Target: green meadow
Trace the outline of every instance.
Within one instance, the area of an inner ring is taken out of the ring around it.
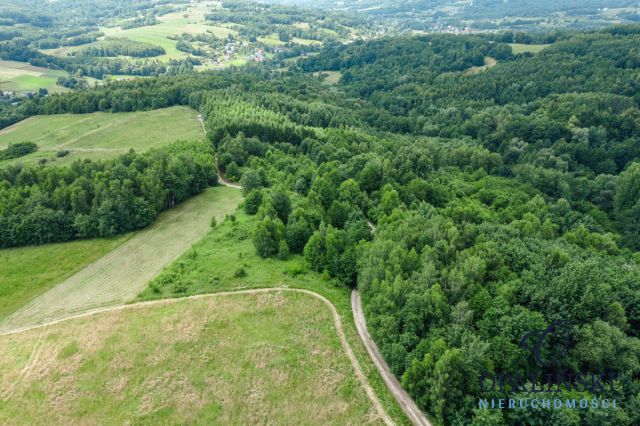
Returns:
[[[38,151],[27,156],[11,160],[4,160],[1,164],[29,161],[36,162],[44,159],[53,164],[67,164],[79,158],[106,159],[125,153],[131,148],[139,152],[180,140],[191,140],[202,139],[204,135],[195,111],[187,107],[173,107],[157,110],[128,113],[113,113],[67,114],[31,117],[15,125],[0,131],[0,150],[12,143],[31,141],[38,145]],[[56,156],[59,151],[69,151],[65,157]]]
[[[55,70],[33,66],[28,63],[15,61],[0,60],[0,90],[5,91],[11,91],[20,93],[29,92],[36,92],[41,88],[45,88],[51,93],[68,91],[67,89],[56,84],[59,77],[68,75],[65,71]]]

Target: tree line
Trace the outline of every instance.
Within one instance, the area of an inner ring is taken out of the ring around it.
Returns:
[[[77,238],[105,237],[140,229],[152,223],[159,213],[198,193],[218,181],[211,146],[202,142],[179,142],[163,148],[139,154],[132,151],[113,160],[101,161],[76,161],[67,167],[44,167],[33,165],[17,165],[0,168],[0,247],[8,247],[66,241]]]

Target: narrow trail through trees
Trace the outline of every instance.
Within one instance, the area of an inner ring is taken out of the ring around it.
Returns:
[[[218,175],[218,180],[221,185],[237,189],[241,189],[241,185],[233,183],[227,180],[224,174],[220,169],[218,159],[216,155],[215,162]],[[202,114],[198,114],[197,118],[201,125],[203,130],[205,137],[207,133]]]

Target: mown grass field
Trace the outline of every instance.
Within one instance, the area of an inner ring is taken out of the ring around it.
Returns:
[[[37,291],[29,291],[31,283],[26,272],[16,268],[6,274],[7,279],[18,283],[17,287],[27,288],[17,296],[8,295],[14,301],[11,306],[15,312],[0,322],[0,331],[9,331],[47,322],[108,306],[121,305],[135,298],[162,269],[187,250],[208,232],[212,216],[219,221],[236,209],[241,200],[240,191],[225,187],[210,188],[174,208],[162,213],[152,225],[138,232],[109,252],[55,286],[50,285],[52,280],[48,281],[50,289],[43,293],[41,284]],[[48,246],[31,248],[33,258],[40,258],[44,264],[40,268],[58,268],[53,263],[55,259],[45,259],[39,250],[47,254]],[[96,239],[94,243],[87,242],[88,248],[93,244],[97,244],[101,241]],[[38,297],[29,300],[28,295],[38,295]],[[19,307],[18,300],[24,305]]]
[[[165,62],[175,59],[182,59],[188,57],[187,53],[180,51],[176,48],[176,41],[169,38],[185,33],[197,34],[202,33],[209,33],[224,40],[229,34],[238,35],[237,31],[223,26],[207,25],[205,15],[211,12],[213,3],[201,2],[190,5],[187,10],[168,14],[158,17],[159,24],[127,29],[123,29],[119,26],[101,28],[101,31],[105,34],[103,38],[110,37],[126,38],[131,40],[149,43],[164,48],[166,53],[160,56],[152,58]],[[89,43],[79,46],[65,47],[41,50],[44,53],[60,57],[64,57],[95,43]]]
[[[326,83],[333,84],[338,84],[342,76],[341,72],[337,71],[323,71],[321,72],[315,72],[314,71],[313,76],[323,78]]]
[[[206,25],[204,17],[205,10],[201,5],[197,5],[184,12],[178,12],[165,15],[158,18],[159,24],[123,30],[119,27],[109,28],[104,28],[105,37],[119,37],[152,44],[163,47],[165,50],[166,54],[156,58],[162,61],[185,58],[189,55],[176,49],[176,40],[169,39],[169,37],[187,33],[195,34],[208,32],[219,38],[225,39],[229,34],[237,35],[237,31],[225,27]]]
[[[158,275],[140,295],[137,300],[150,300],[241,289],[284,287],[308,289],[324,296],[334,304],[342,320],[347,338],[369,381],[390,416],[399,424],[409,424],[392,396],[388,391],[360,341],[353,321],[350,300],[350,289],[336,284],[325,276],[309,270],[302,256],[293,255],[285,261],[270,258],[265,260],[255,254],[255,249],[251,241],[251,232],[257,220],[239,210],[234,217],[235,221],[228,218],[205,236],[205,237]]]
[[[311,295],[283,293],[228,295],[192,300],[173,301],[167,304],[135,307],[67,321],[48,327],[8,336],[0,336],[0,383],[3,397],[0,403],[0,424],[265,424],[298,424],[310,425],[343,424],[380,424],[375,418],[375,412],[343,351],[328,307]]]
[[[114,238],[86,240],[40,246],[34,246],[0,250],[0,321],[36,297],[114,249],[128,239],[129,235]]]
[[[512,48],[513,53],[516,54],[528,52],[533,53],[538,53],[550,45],[548,44],[525,44],[511,43],[509,44]]]
[[[30,65],[29,63],[16,61],[0,60],[0,90],[5,91],[12,91],[21,93],[28,92],[37,92],[39,88],[44,88],[52,93],[68,91],[69,90],[56,84],[59,77],[68,75],[65,71],[59,71]]]
[[[7,144],[28,141],[35,142],[38,146],[38,151],[22,158],[7,160],[0,163],[29,161],[34,162],[44,159],[55,164],[67,164],[79,158],[106,159],[125,153],[132,148],[139,152],[180,140],[195,140],[204,138],[201,126],[197,119],[197,112],[187,107],[172,107],[163,109],[142,112],[122,113],[67,114],[47,116],[35,116],[0,131],[0,149],[6,148]],[[70,151],[66,157],[56,158],[56,153],[63,150]]]

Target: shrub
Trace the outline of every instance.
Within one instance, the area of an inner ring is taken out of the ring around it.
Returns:
[[[242,174],[241,170],[235,162],[231,162],[227,167],[225,171],[226,177],[230,180],[236,182],[241,178]]]
[[[279,248],[277,256],[279,260],[287,260],[289,256],[289,249],[287,244],[285,240],[283,239],[282,239],[279,244]]]
[[[234,278],[240,278],[248,276],[246,270],[242,267],[239,267],[234,273]]]
[[[255,215],[258,211],[262,202],[263,195],[261,190],[253,190],[248,193],[245,199],[244,206],[245,212],[250,215]]]
[[[0,151],[0,160],[13,159],[25,156],[36,151],[37,151],[37,145],[32,142],[21,142],[19,143],[11,144],[5,149]]]

